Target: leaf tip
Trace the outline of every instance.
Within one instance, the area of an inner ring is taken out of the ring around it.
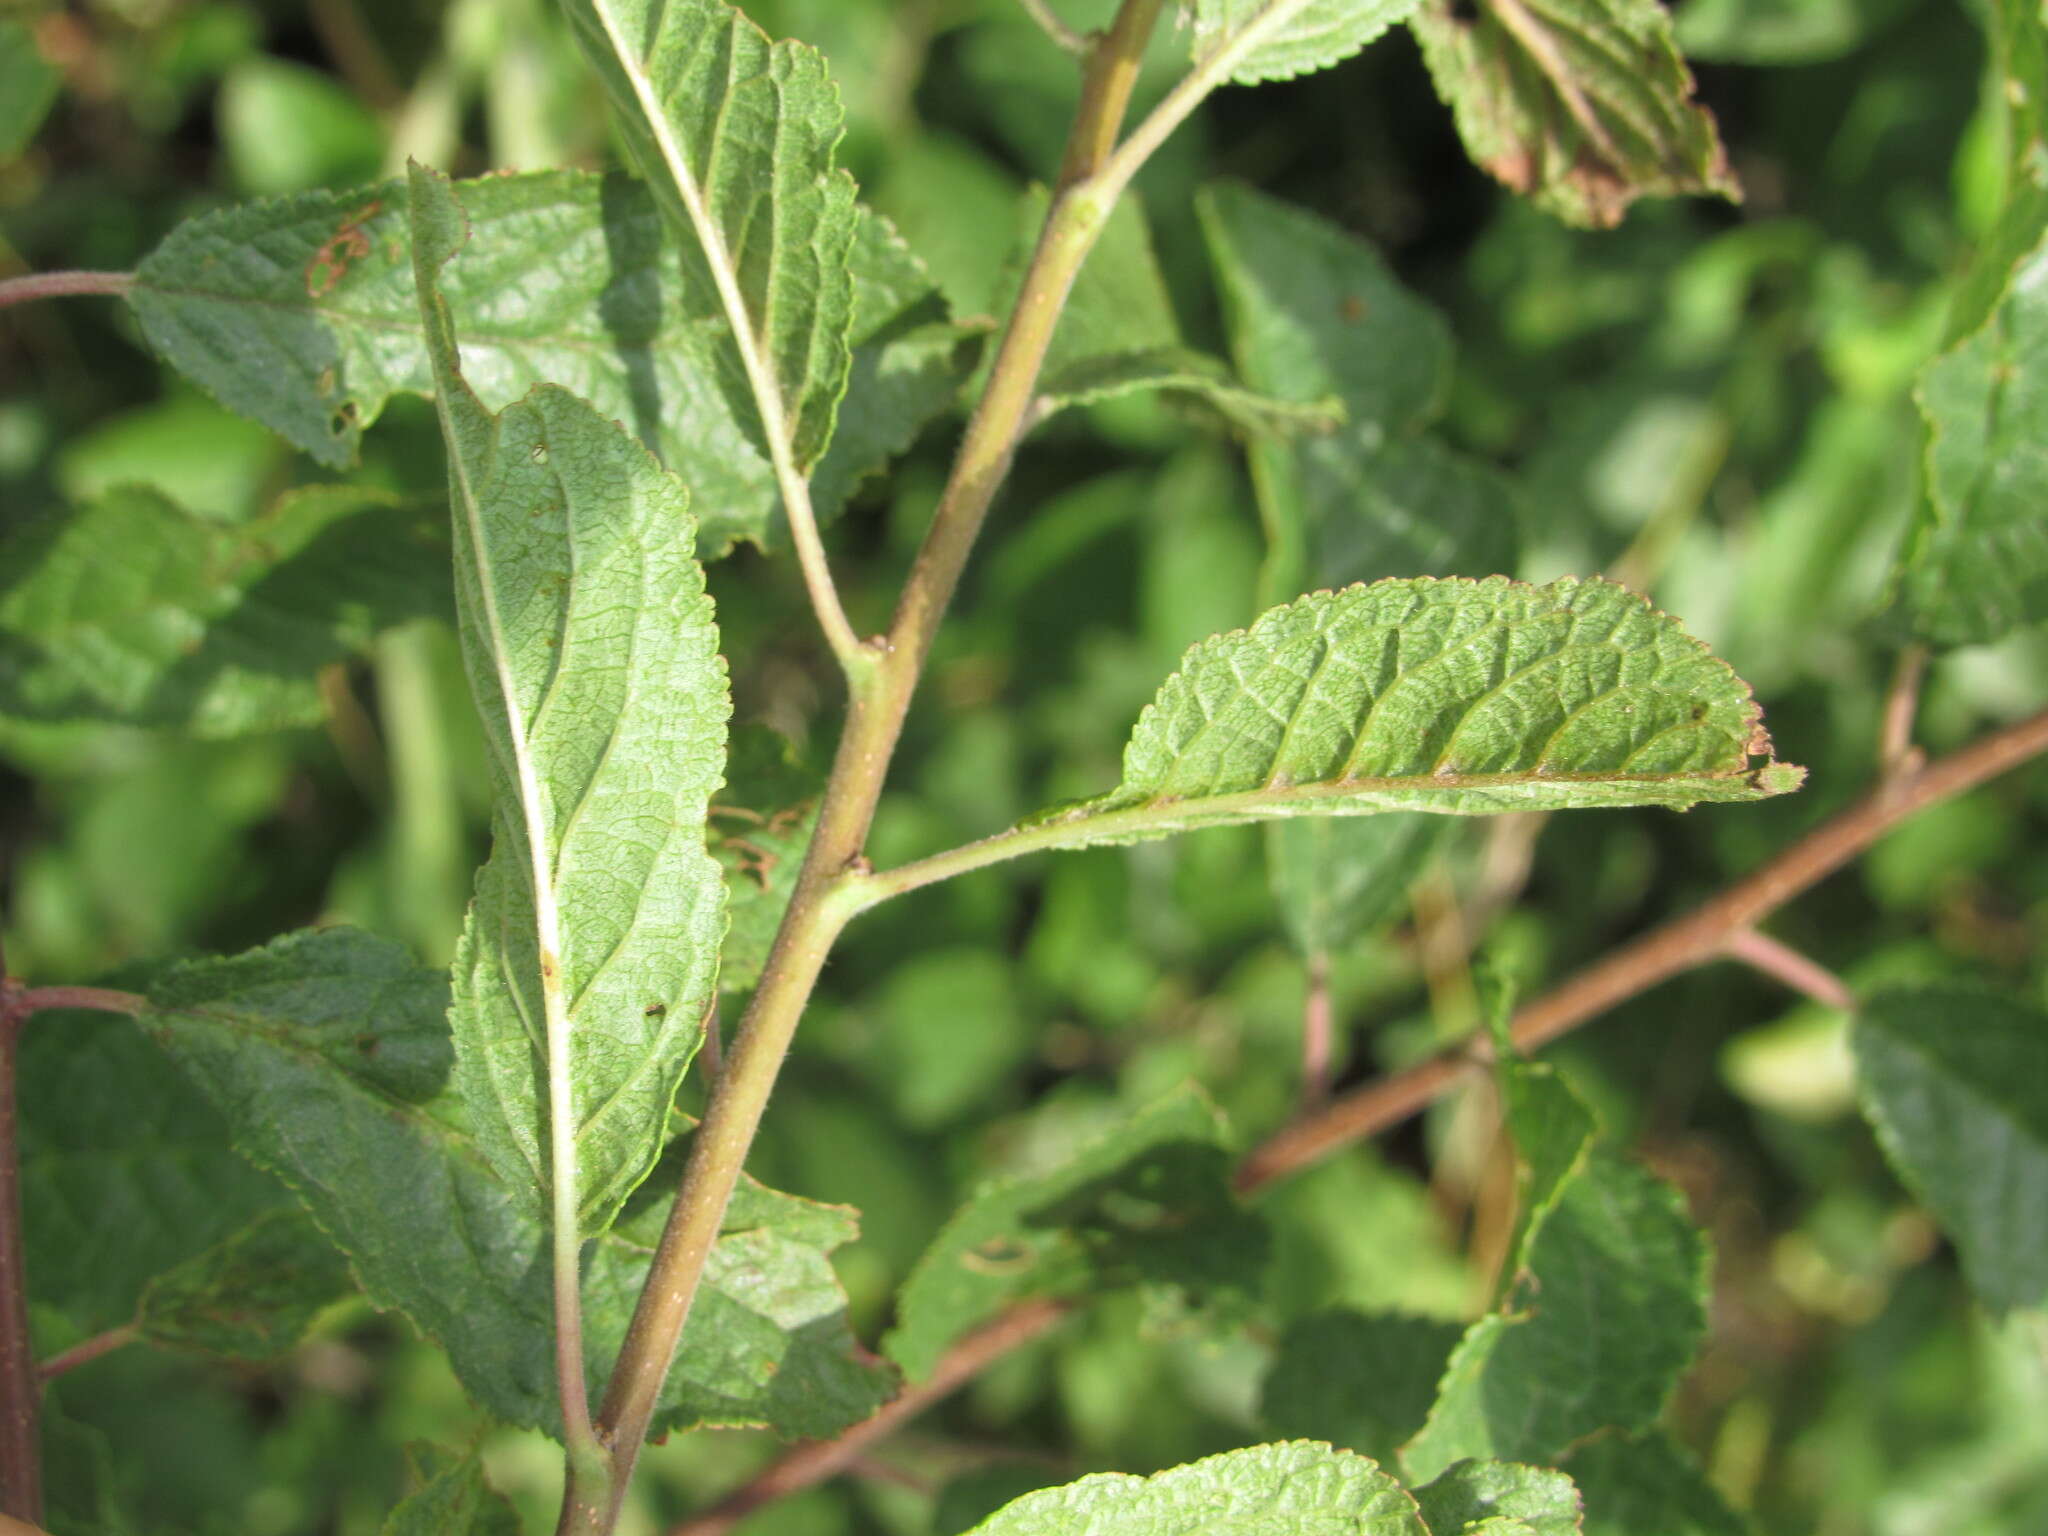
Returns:
[[[1756,771],[1752,782],[1761,797],[1771,797],[1796,791],[1802,787],[1808,772],[1803,766],[1772,760]]]

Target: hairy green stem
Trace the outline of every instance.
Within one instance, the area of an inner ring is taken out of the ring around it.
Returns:
[[[905,585],[890,629],[875,648],[863,648],[873,665],[849,668],[849,711],[810,846],[764,970],[691,1146],[690,1159],[595,1423],[609,1462],[601,1479],[571,1459],[558,1536],[599,1536],[612,1529],[724,1215],[795,1030],[828,953],[844,924],[861,906],[857,889],[863,848],[915,688],[969,552],[1014,456],[1049,343],[1076,274],[1112,206],[1084,176],[1072,182],[1063,174],[983,393],[963,436],[951,476]],[[1094,44],[1071,142],[1089,147],[1112,141],[1127,107],[1136,65],[1164,0],[1126,0],[1115,25]],[[1069,166],[1093,164],[1091,149],[1069,151]]]

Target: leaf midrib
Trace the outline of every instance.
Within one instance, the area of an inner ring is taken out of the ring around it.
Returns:
[[[562,992],[560,918],[549,879],[548,830],[523,711],[509,669],[509,649],[486,551],[491,547],[465,453],[452,436],[457,410],[473,411],[487,431],[488,466],[495,465],[501,451],[501,422],[490,418],[460,375],[459,351],[444,360],[449,377],[439,386],[452,396],[445,411],[451,472],[458,485],[471,545],[472,560],[493,667],[505,713],[507,739],[528,847],[527,877],[532,889],[547,1047],[550,1171],[558,1230],[566,1214],[574,1231],[579,1217],[577,1143],[573,1130],[573,1104],[570,1093],[569,1027]],[[564,612],[573,601],[573,592],[563,592]]]
[[[620,36],[610,0],[591,0],[591,6],[641,108],[642,116],[689,215],[738,347],[778,471],[794,472],[789,423],[779,384],[765,357],[721,231],[704,202],[704,190],[692,172],[667,117],[663,101],[656,95],[647,63]],[[733,99],[729,87],[718,106],[721,117]],[[715,156],[722,138],[714,132],[709,153]],[[751,25],[735,12],[732,26]]]
[[[1091,828],[1108,821],[1151,817],[1160,825],[1171,825],[1178,809],[1204,814],[1249,810],[1301,801],[1424,791],[1488,790],[1575,784],[1725,784],[1754,779],[1761,770],[1746,766],[1718,771],[1639,773],[1605,771],[1468,773],[1353,777],[1281,785],[1224,794],[1155,795],[1144,800],[1100,811],[1077,810],[1062,817],[1034,823],[1027,831],[1049,830],[1060,827]],[[1389,809],[1432,810],[1427,804],[1403,805]]]

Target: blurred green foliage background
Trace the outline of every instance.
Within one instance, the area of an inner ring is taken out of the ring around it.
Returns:
[[[1747,808],[1458,825],[1380,936],[1338,957],[1341,1080],[1409,1061],[1473,1026],[1475,953],[1533,990],[1750,868],[1867,785],[1896,639],[1884,616],[1886,577],[1918,488],[1913,376],[1937,341],[1952,281],[1995,210],[1997,162],[1976,6],[1944,0],[1685,0],[1678,26],[1747,192],[1745,204],[1641,203],[1615,232],[1575,232],[1516,202],[1471,166],[1405,32],[1325,75],[1220,96],[1170,143],[1138,183],[1182,329],[1225,351],[1192,195],[1214,178],[1242,179],[1368,237],[1451,324],[1460,358],[1443,435],[1520,482],[1527,577],[1612,570],[1643,586],[1758,687],[1781,754],[1814,770],[1803,794]],[[1990,1327],[1853,1112],[1842,1018],[1726,965],[1656,990],[1559,1047],[1619,1138],[1682,1185],[1718,1245],[1713,1340],[1673,1419],[1716,1483],[1772,1534],[1993,1536],[2048,1530],[2048,1338],[2035,1317]],[[977,874],[864,918],[832,964],[751,1166],[779,1188],[859,1206],[864,1235],[837,1256],[863,1338],[881,1333],[894,1287],[966,1190],[1193,1077],[1250,1137],[1282,1121],[1295,1094],[1304,970],[1275,916],[1261,835],[1249,828]],[[182,218],[241,199],[368,181],[418,159],[456,173],[609,160],[600,94],[543,0],[99,0],[0,8],[0,271],[131,267]],[[354,921],[445,961],[485,838],[485,775],[449,629],[420,621],[325,679],[325,729],[201,743],[112,726],[0,724],[8,966],[34,982],[87,981],[166,953],[234,951],[309,922]],[[1239,455],[1171,406],[1139,398],[1063,413],[1025,451],[942,641],[872,846],[885,864],[981,836],[1036,805],[1108,786],[1128,724],[1188,643],[1253,615],[1264,543]],[[753,1534],[955,1532],[1012,1492],[1102,1466],[1144,1471],[1264,1437],[1255,1399],[1277,1326],[1336,1302],[1463,1316],[1504,1240],[1498,1128],[1462,1098],[1375,1148],[1352,1150],[1271,1193],[1277,1316],[1228,1338],[1146,1335],[1120,1298],[1007,1361],[850,1477],[756,1516]],[[404,1439],[463,1440],[475,1415],[435,1353],[354,1304],[281,1367],[242,1371],[127,1350],[62,1381],[54,1453],[151,1531],[372,1532],[400,1488]],[[747,0],[758,21],[827,52],[852,122],[842,159],[930,265],[958,314],[988,314],[1017,251],[1026,189],[1056,168],[1075,72],[1010,0]],[[155,365],[112,302],[16,307],[0,323],[0,518],[139,480],[231,525],[323,472]],[[1778,919],[1774,931],[1852,981],[1976,974],[2048,1002],[2048,774],[2037,767],[1927,812]],[[791,563],[742,552],[712,567],[738,713],[828,752],[837,702]],[[878,627],[931,508],[958,428],[946,418],[829,535],[856,624]],[[2048,635],[1941,657],[1927,683],[1920,741],[1937,753],[2040,704]],[[651,1529],[738,1481],[774,1449],[765,1436],[716,1431],[650,1453],[636,1529]],[[365,442],[362,482],[435,496],[445,473],[430,407],[398,400]],[[176,1168],[180,1117],[167,1108],[130,1147],[66,1143],[58,1105],[29,1103],[32,1145],[61,1149],[77,1200],[92,1200],[95,1159],[142,1156]],[[559,1468],[538,1437],[493,1434],[492,1476],[540,1519]],[[1180,44],[1165,29],[1140,99],[1170,83]],[[1101,0],[1066,0],[1075,25],[1103,20]],[[119,1077],[86,1065],[81,1093]]]

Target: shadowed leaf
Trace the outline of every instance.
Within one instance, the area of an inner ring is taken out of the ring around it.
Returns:
[[[415,966],[392,944],[339,928],[292,936],[245,955],[181,965],[155,985],[145,1026],[227,1119],[238,1150],[289,1184],[326,1236],[346,1254],[371,1301],[401,1310],[445,1351],[478,1404],[509,1423],[560,1430],[551,1359],[553,1320],[548,1237],[528,1193],[507,1187],[464,1127],[464,1108],[444,1091],[452,1065],[445,975]],[[872,1412],[887,1391],[887,1373],[860,1355],[844,1320],[846,1301],[825,1254],[854,1235],[851,1214],[744,1183],[735,1197],[660,1402],[655,1431],[707,1424],[766,1424],[787,1435],[828,1436]],[[660,1204],[682,1149],[670,1147],[658,1190],[645,1186],[614,1229],[588,1247],[585,1266],[586,1363],[597,1385],[618,1353],[663,1215]]]
[[[430,1445],[418,1444],[407,1449],[417,1487],[389,1514],[382,1528],[382,1536],[519,1536],[521,1526],[515,1509],[488,1485],[480,1462],[474,1453],[457,1458]]]
[[[1448,1360],[1462,1333],[1457,1324],[1401,1314],[1370,1314],[1340,1308],[1307,1316],[1289,1327],[1261,1390],[1260,1417],[1266,1429],[1281,1436],[1325,1440],[1383,1462],[1393,1462],[1401,1444],[1422,1427]]]
[[[1403,1464],[1414,1477],[1433,1477],[1464,1457],[1551,1461],[1578,1440],[1609,1426],[1640,1430],[1654,1424],[1704,1334],[1707,1250],[1675,1190],[1630,1164],[1601,1159],[1570,1178],[1527,1244],[1524,1264],[1501,1309],[1473,1324],[1452,1356],[1427,1423],[1403,1451]]]
[[[719,380],[757,445],[772,458],[785,454],[805,473],[823,456],[848,379],[855,305],[851,260],[859,213],[852,178],[833,164],[844,115],[823,56],[800,42],[772,42],[746,15],[719,0],[569,0],[564,7],[583,50],[605,83],[622,133],[675,231],[694,286],[715,296],[724,319]]]
[[[411,618],[446,613],[447,545],[440,510],[406,506],[375,490],[337,486],[304,487],[287,493],[260,519],[236,526],[196,517],[146,487],[127,485],[87,504],[23,523],[0,549],[0,710],[35,720],[104,720],[183,729],[201,737],[220,737],[317,724],[325,714],[318,680],[321,669],[359,652],[380,631]]]
[[[1569,223],[1598,227],[1616,225],[1637,197],[1711,194],[1738,200],[1740,193],[1711,116],[1693,101],[1694,83],[1673,39],[1671,21],[1660,0],[1476,0],[1476,14],[1462,17],[1452,0],[1427,0],[1411,21],[1440,94],[1450,104],[1471,158],[1505,185]]]
[[[146,1340],[257,1362],[274,1358],[293,1348],[320,1311],[355,1290],[345,1259],[300,1210],[289,1206],[264,1215],[249,1227],[153,1281],[143,1294],[136,1320]]]
[[[443,290],[464,340],[465,377],[490,409],[506,407],[542,380],[562,384],[626,425],[691,485],[699,501],[703,555],[716,558],[742,538],[770,548],[784,537],[773,470],[749,434],[752,406],[723,388],[718,297],[701,270],[685,267],[678,242],[646,187],[628,177],[550,171],[467,180],[458,192],[476,235],[465,261],[449,271]],[[395,393],[433,393],[415,293],[406,184],[392,182],[348,194],[324,192],[239,205],[183,223],[142,262],[128,300],[153,348],[227,405],[265,424],[322,463],[339,469],[354,461],[361,436]],[[840,428],[813,478],[813,502],[822,518],[834,514],[857,483],[906,447],[921,425],[953,401],[972,364],[969,334],[951,323],[931,278],[883,218],[863,217],[850,254],[854,312],[850,338],[853,393],[840,413]]]
[[[1870,998],[1857,1013],[1852,1036],[1863,1106],[1894,1166],[1956,1243],[1973,1290],[1993,1312],[2048,1305],[2048,1255],[2038,1237],[2048,1219],[2048,1019],[2040,1011],[1985,990],[1950,985],[1888,991]]]
[[[883,1344],[886,1351],[913,1379],[928,1375],[944,1348],[962,1333],[1013,1302],[1035,1296],[1079,1296],[1135,1284],[1161,1287],[1199,1303],[1254,1294],[1265,1254],[1264,1224],[1239,1208],[1229,1188],[1229,1165],[1219,1116],[1204,1097],[1187,1089],[1144,1110],[1049,1172],[986,1184],[949,1220],[898,1294],[898,1322]]]

